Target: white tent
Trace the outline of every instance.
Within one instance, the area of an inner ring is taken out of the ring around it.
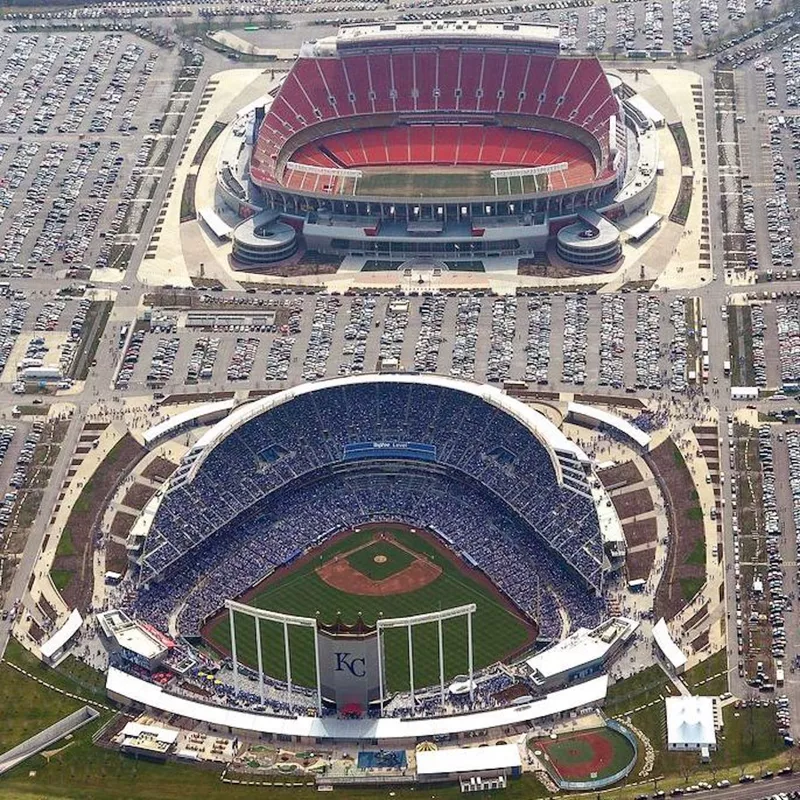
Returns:
[[[716,733],[714,719],[714,698],[698,696],[679,696],[666,698],[667,732],[667,742],[669,750],[699,750],[703,748],[716,750]]]

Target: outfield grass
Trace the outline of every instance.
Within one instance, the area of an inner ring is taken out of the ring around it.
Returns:
[[[368,624],[373,624],[381,613],[387,618],[417,614],[474,602],[478,605],[473,621],[474,665],[477,669],[504,657],[525,645],[531,629],[485,588],[459,570],[456,564],[423,538],[402,530],[387,526],[396,539],[415,552],[425,555],[442,569],[441,576],[417,591],[383,597],[350,595],[331,587],[317,576],[314,569],[338,553],[351,550],[373,538],[372,531],[363,531],[342,538],[320,552],[318,557],[264,587],[249,603],[258,607],[310,617],[318,616],[322,622],[334,622],[338,612],[343,622],[353,624],[361,613]],[[438,682],[437,625],[430,624],[413,629],[415,686],[422,687]],[[403,628],[385,631],[386,675],[389,689],[397,691],[409,689],[407,635]],[[292,678],[297,685],[315,686],[312,633],[310,629],[293,628],[289,636],[292,652]],[[445,672],[448,678],[467,672],[466,620],[461,618],[444,622]],[[283,633],[277,624],[262,622],[260,627],[265,671],[280,679],[285,679]],[[248,616],[236,615],[237,657],[253,667],[257,664],[254,622]],[[230,649],[229,625],[225,616],[215,624],[210,633],[210,641],[226,651]]]

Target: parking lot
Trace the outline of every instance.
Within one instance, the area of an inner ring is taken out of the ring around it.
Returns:
[[[143,322],[120,357],[122,365],[116,388],[133,392],[156,388],[176,391],[189,384],[220,388],[228,381],[248,381],[257,388],[386,369],[434,372],[495,383],[511,380],[525,380],[535,388],[577,391],[609,388],[657,390],[669,384],[679,391],[687,387],[687,362],[669,358],[685,335],[685,316],[679,316],[677,332],[671,307],[655,296],[640,294],[599,295],[560,293],[513,297],[492,297],[452,292],[429,296],[351,295],[283,295],[283,309],[274,325],[249,325],[249,305],[234,306],[243,323],[199,329],[185,327],[186,311],[156,315],[151,331]]]
[[[6,34],[0,36],[0,51],[4,64],[0,86],[0,277],[57,276],[65,271],[107,266],[114,235],[122,230],[115,213],[121,203],[130,198],[126,188],[133,174],[145,166],[136,156],[151,123],[167,103],[178,62],[177,54],[128,33],[66,33]]]

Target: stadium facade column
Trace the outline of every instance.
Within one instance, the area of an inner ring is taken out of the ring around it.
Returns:
[[[288,702],[291,709],[292,699],[292,687],[291,664],[290,648],[288,630],[288,623],[284,619],[283,624],[284,643],[285,657],[285,663],[287,680]]]
[[[229,607],[229,619],[231,642],[232,661],[233,665],[234,683],[234,687],[236,696],[239,696],[239,682],[238,665],[236,644],[235,625],[234,613],[233,608]]]
[[[255,615],[256,643],[259,680],[259,691],[261,704],[264,705],[264,680],[262,654],[262,645],[260,631],[260,618]]]
[[[415,701],[414,675],[413,656],[413,640],[412,631],[413,625],[409,622],[407,627],[408,639],[409,672],[410,682],[410,686],[411,702],[413,707]]]
[[[440,689],[440,697],[442,705],[444,706],[445,699],[444,678],[443,646],[443,633],[442,620],[440,616],[437,622],[438,632],[438,643],[439,665]]]
[[[377,662],[378,670],[379,692],[380,711],[382,716],[384,708],[384,695],[383,674],[382,631],[379,620],[377,628],[377,634],[378,638],[377,643]]]
[[[468,650],[468,671],[470,702],[474,702],[473,669],[473,644],[472,621],[472,610],[467,615]]]
[[[319,653],[318,630],[316,621],[315,619],[314,630],[314,647],[315,663],[317,686],[317,712],[319,716],[322,716],[322,697],[321,686],[320,663]]]

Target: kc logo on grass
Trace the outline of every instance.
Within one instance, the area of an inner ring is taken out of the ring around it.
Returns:
[[[353,657],[353,654],[349,652],[335,652],[336,663],[335,672],[341,672],[347,670],[355,677],[362,678],[366,676],[366,659],[363,657]]]

